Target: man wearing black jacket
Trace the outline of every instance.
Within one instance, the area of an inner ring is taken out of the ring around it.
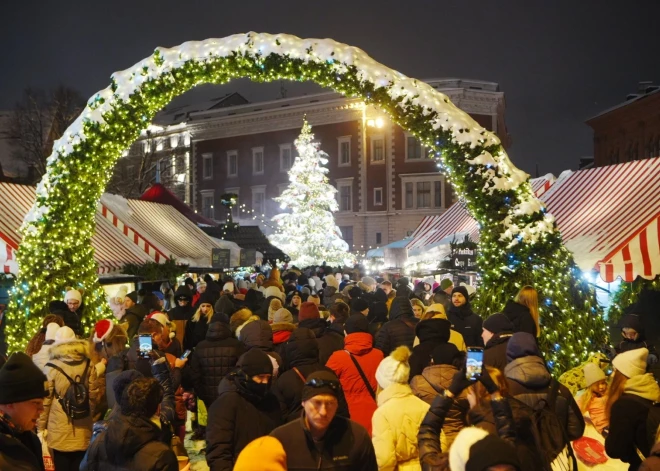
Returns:
[[[512,335],[514,327],[508,317],[502,313],[497,313],[490,316],[483,322],[482,333],[482,338],[484,342],[484,355],[483,364],[504,371],[507,364],[506,350],[508,342]]]

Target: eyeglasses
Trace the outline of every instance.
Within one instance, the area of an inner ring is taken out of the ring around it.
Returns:
[[[314,379],[309,380],[304,384],[314,388],[329,387],[335,392],[339,391],[340,385],[338,381],[334,380],[325,380],[313,378]]]

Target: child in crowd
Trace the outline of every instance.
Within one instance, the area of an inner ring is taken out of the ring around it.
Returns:
[[[607,376],[597,364],[593,363],[587,363],[584,368],[584,374],[586,385],[584,392],[575,399],[584,416],[589,418],[598,432],[607,437],[609,426],[609,422],[606,412],[606,406],[608,398],[608,389]]]

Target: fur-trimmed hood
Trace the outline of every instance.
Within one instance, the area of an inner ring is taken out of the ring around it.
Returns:
[[[90,353],[89,342],[81,339],[77,339],[68,342],[52,345],[49,351],[49,360],[74,361],[80,361],[86,358],[89,358]]]
[[[294,331],[296,327],[294,324],[290,323],[282,322],[278,322],[280,323],[274,323],[270,325],[271,328],[273,332],[284,331],[288,331],[292,332]]]
[[[237,339],[243,326],[249,322],[260,320],[260,317],[255,315],[250,311],[246,309],[242,309],[232,315],[229,323],[230,329]]]

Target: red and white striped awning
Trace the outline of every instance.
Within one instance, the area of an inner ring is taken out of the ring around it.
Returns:
[[[560,181],[543,197],[551,214],[555,216],[565,244],[574,254],[576,262],[583,271],[598,269],[603,280],[610,283],[620,276],[625,281],[632,281],[638,276],[651,280],[660,273],[660,248],[658,222],[660,215],[660,157],[604,167],[582,170],[560,177]]]
[[[2,182],[0,186],[0,192],[3,196],[0,200],[0,269],[7,273],[17,273],[18,268],[15,258],[15,251],[20,243],[21,237],[19,230],[25,216],[32,206],[36,198],[35,187]],[[104,219],[98,212],[96,218],[97,225],[95,233],[92,238],[92,245],[95,250],[95,259],[98,265],[98,274],[104,274],[116,273],[127,263],[143,264],[155,260],[137,246],[126,238]]]

